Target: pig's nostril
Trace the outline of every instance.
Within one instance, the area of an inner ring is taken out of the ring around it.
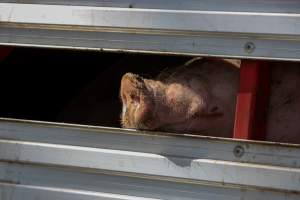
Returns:
[[[139,102],[140,104],[140,97],[136,95],[131,94],[130,97],[133,102],[138,104]]]

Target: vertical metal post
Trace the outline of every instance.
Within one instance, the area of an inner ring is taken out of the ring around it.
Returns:
[[[266,120],[267,110],[269,102],[270,88],[270,67],[268,62],[261,61],[247,60],[243,60],[241,64],[240,73],[240,81],[239,92],[237,98],[234,132],[234,138],[244,139],[259,140],[264,140],[266,133]]]

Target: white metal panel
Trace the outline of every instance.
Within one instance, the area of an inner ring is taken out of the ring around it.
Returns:
[[[115,8],[105,7],[70,6],[54,5],[19,4],[0,3],[1,23],[11,23],[11,27],[16,23],[39,24],[70,26],[86,26],[91,28],[95,27],[104,28],[123,28],[134,29],[134,32],[139,32],[139,28],[143,32],[149,33],[164,34],[164,30],[171,31],[177,31],[179,35],[183,31],[202,32],[210,32],[214,34],[227,32],[230,33],[256,34],[279,35],[300,35],[300,14],[292,13],[231,12],[217,11],[170,10],[148,9]]]
[[[161,155],[145,153],[115,150],[113,149],[100,149],[85,147],[37,143],[0,140],[0,156],[2,160],[30,163],[86,168],[91,169],[109,170],[143,174],[150,175],[156,175],[166,177],[171,177],[215,182],[242,185],[254,186],[275,189],[296,191],[300,192],[300,168],[281,167],[244,163],[232,162],[219,160],[203,159],[177,158],[175,154],[169,158]]]
[[[93,3],[98,6],[73,6],[72,2],[62,1],[67,5],[44,5],[41,0],[36,4],[0,3],[1,16],[0,21],[1,30],[0,35],[0,44],[10,45],[67,48],[99,50],[124,51],[197,55],[271,59],[299,60],[300,56],[299,17],[300,3],[292,0],[283,3],[273,0],[265,1],[261,4],[238,0],[230,0],[229,5],[237,5],[232,9],[223,1],[203,2],[187,1],[182,8],[173,5],[170,1],[162,3],[154,2],[152,6],[144,1],[127,1],[122,3],[118,1]],[[254,48],[248,49],[249,43],[253,44]],[[246,5],[248,9],[241,9]],[[174,0],[174,4],[179,2]]]
[[[37,123],[32,121],[2,119],[0,122],[0,138],[10,140],[67,145],[88,147],[104,149],[109,149],[138,152],[162,155],[168,157],[174,155],[178,157],[196,159],[196,158],[253,163],[256,164],[280,166],[285,167],[300,168],[300,145],[282,144],[279,143],[232,140],[209,137],[183,137],[179,135],[164,133],[158,133],[144,132],[132,130],[127,130],[115,128],[111,128],[87,126],[62,124],[57,124],[42,122]],[[235,147],[242,147],[244,152],[241,156],[237,157],[234,153]]]
[[[259,12],[267,12],[280,13],[284,12],[293,13],[299,13],[300,9],[299,0],[287,0],[283,1],[275,0],[214,0],[184,0],[186,1],[178,0],[115,0],[84,0],[86,1],[78,0],[28,0],[24,1],[16,0],[1,0],[0,2],[7,3],[47,4],[60,5],[87,6],[107,7],[130,8],[162,9],[173,10],[195,10],[218,11]]]
[[[159,178],[153,179],[136,176],[122,176],[116,173],[110,173],[106,172],[100,173],[95,173],[82,169],[74,170],[74,169],[51,167],[17,164],[11,164],[0,163],[0,177],[2,181],[4,180],[10,183],[0,183],[0,191],[2,188],[2,199],[16,200],[25,199],[68,199],[72,200],[77,199],[82,199],[86,200],[95,199],[108,199],[112,198],[123,199],[159,199],[182,200],[203,199],[212,200],[237,199],[253,200],[268,199],[272,200],[293,199],[297,199],[300,197],[296,194],[285,192],[279,192],[262,189],[254,189],[246,188],[217,186],[213,184],[205,183],[200,183],[194,184],[187,181],[167,181]]]
[[[2,199],[37,199],[133,199],[137,198],[154,199],[283,199],[299,199],[300,177],[299,156],[299,145],[252,142],[204,137],[190,137],[159,133],[153,134],[144,132],[98,127],[17,120],[0,119],[0,128],[0,184]],[[235,152],[237,146],[242,153]]]

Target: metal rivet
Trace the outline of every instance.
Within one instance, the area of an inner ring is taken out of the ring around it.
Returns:
[[[235,147],[233,151],[233,152],[236,157],[240,157],[239,158],[243,156],[245,151],[243,147],[238,145],[238,146]]]
[[[245,52],[250,53],[251,53],[255,50],[255,46],[254,43],[250,42],[247,42],[244,47]]]

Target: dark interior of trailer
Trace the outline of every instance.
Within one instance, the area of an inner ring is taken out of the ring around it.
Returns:
[[[121,79],[125,73],[130,72],[149,79],[157,77],[163,71],[181,66],[193,57],[187,56],[139,54],[119,52],[113,52],[51,49],[47,48],[36,48],[14,47],[5,57],[0,51],[0,65],[1,69],[0,88],[1,93],[0,104],[0,117],[65,123],[111,127],[121,127],[121,119],[122,106],[119,94]],[[251,136],[251,139],[264,140],[265,134],[268,141],[300,144],[299,129],[298,122],[300,118],[298,89],[300,85],[300,72],[299,63],[295,62],[270,62],[272,77],[270,83],[270,101],[266,100],[266,94],[263,86],[269,85],[261,83],[259,93],[255,98],[259,103],[252,111],[244,110],[249,104],[237,104],[236,113],[240,114],[236,119],[233,133],[244,133],[245,126],[238,130],[244,119],[253,124],[250,132],[257,133],[257,138]],[[227,137],[231,136],[220,135],[217,130],[208,134],[200,133],[204,135]],[[246,80],[245,84],[250,77],[247,72],[243,78],[241,70],[239,80]],[[247,118],[252,112],[258,115],[252,118]],[[268,80],[265,76],[261,76],[262,80]],[[243,96],[236,96],[238,101]],[[243,71],[247,70],[244,64]],[[175,133],[187,133],[179,131]],[[258,84],[263,82],[259,79]]]
[[[187,61],[191,57],[177,56],[164,56],[154,55],[119,53],[109,53],[90,51],[82,51],[16,47],[5,59],[0,62],[1,70],[0,89],[1,93],[0,104],[0,117],[72,123],[102,126],[120,127],[120,119],[121,105],[119,97],[119,91],[121,76],[127,72],[131,72],[141,74],[145,77],[155,77],[162,69],[175,67]]]

